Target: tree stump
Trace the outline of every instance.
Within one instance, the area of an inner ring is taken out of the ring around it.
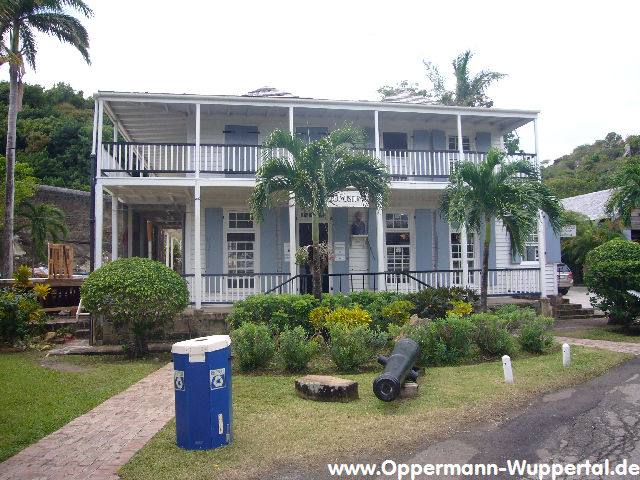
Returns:
[[[359,398],[358,391],[358,383],[354,381],[329,376],[309,375],[295,380],[295,386],[296,394],[302,398],[316,401],[335,402],[348,402]]]

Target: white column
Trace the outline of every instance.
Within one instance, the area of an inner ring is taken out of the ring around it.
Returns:
[[[153,231],[152,224],[151,220],[146,222],[147,242],[148,258],[151,259],[153,258]]]
[[[95,263],[95,269],[99,269],[102,264],[102,253],[103,231],[103,207],[104,203],[103,196],[103,189],[101,180],[96,180],[95,191],[95,243],[94,247]]]
[[[384,259],[384,224],[382,220],[382,208],[378,207],[376,214],[376,255],[378,258],[378,264],[376,267],[379,272],[384,272],[387,268]],[[380,149],[380,116],[378,110],[373,112],[373,129],[375,136],[376,157],[380,162],[382,159]],[[380,275],[377,281],[378,289],[382,290],[384,279],[384,275]]]
[[[168,233],[165,232],[165,264],[168,268],[170,266],[169,261],[170,263],[169,252],[169,246],[170,238],[168,234]]]
[[[460,225],[460,238],[461,246],[462,268],[462,288],[466,287],[468,283],[468,243],[466,227],[465,225]],[[458,147],[459,161],[464,161],[464,155],[462,129],[461,115],[457,114],[457,127]]]
[[[112,229],[111,236],[111,255],[112,261],[117,260],[118,256],[118,198],[112,194],[111,203],[111,225]]]
[[[202,305],[202,277],[201,254],[201,226],[200,191],[200,185],[198,181],[196,181],[194,195],[194,239],[193,243],[194,253],[194,287],[195,304],[196,308],[200,309]]]
[[[169,238],[170,246],[170,257],[169,261],[170,263],[169,265],[173,270],[174,266],[174,241],[173,237],[170,236]]]
[[[539,278],[540,286],[540,295],[542,299],[547,296],[546,281],[546,240],[545,223],[542,211],[539,211],[538,218],[538,252],[539,260],[540,280]],[[536,117],[533,122],[534,130],[535,151],[536,159],[536,165],[538,165],[539,147],[537,119]]]
[[[289,201],[289,241],[290,247],[289,262],[290,274],[293,278],[297,273],[297,267],[295,261],[295,254],[297,249],[296,238],[296,214],[295,199],[292,195]],[[289,107],[289,130],[291,135],[294,135],[293,107]],[[298,292],[297,281],[293,286],[295,292]]]
[[[133,257],[133,210],[130,205],[128,205],[127,212],[127,255],[129,258]]]
[[[96,164],[96,176],[101,178],[102,162],[102,154],[103,150],[102,145],[103,116],[103,100],[99,100],[98,105],[98,116],[97,139],[97,151],[96,153],[97,157]]]
[[[195,150],[196,148],[195,157],[195,177],[199,179],[200,173],[200,157],[201,153],[200,149],[201,137],[201,132],[200,128],[201,120],[201,105],[196,103],[196,123],[195,130],[196,134],[195,143],[196,143]]]
[[[97,131],[98,124],[99,104],[98,100],[97,99],[94,103],[94,119],[93,123],[92,142],[92,148],[91,152],[92,154],[96,154]]]

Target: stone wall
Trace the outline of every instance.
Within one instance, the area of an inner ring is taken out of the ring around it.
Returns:
[[[59,208],[65,213],[67,226],[69,230],[69,236],[61,242],[73,246],[74,262],[74,273],[88,273],[90,258],[90,209],[91,197],[90,192],[50,186],[40,185],[34,195],[30,200],[35,203],[44,203],[53,205]],[[16,258],[15,267],[24,264],[32,266],[33,262],[28,232],[24,230],[17,235],[15,245]],[[103,241],[104,262],[110,261],[111,255],[111,197],[105,194],[104,207],[104,217],[103,224],[104,228]],[[46,262],[35,262],[39,265],[46,266]],[[20,218],[16,216],[16,225],[20,222]]]

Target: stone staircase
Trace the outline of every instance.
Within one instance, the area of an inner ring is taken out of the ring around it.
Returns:
[[[556,302],[552,302],[552,313],[554,318],[559,319],[566,319],[570,318],[574,319],[585,318],[605,318],[604,314],[600,312],[596,313],[594,308],[583,308],[581,304],[570,303],[569,299],[560,297]]]
[[[89,314],[80,314],[78,318],[74,315],[57,315],[52,317],[46,322],[47,330],[54,331],[59,329],[68,327],[72,330],[75,337],[79,339],[85,339],[89,338],[90,331],[89,324]]]

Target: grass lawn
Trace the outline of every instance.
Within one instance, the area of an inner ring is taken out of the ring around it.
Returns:
[[[377,400],[372,391],[372,382],[379,372],[342,376],[359,382],[360,399],[350,403],[324,403],[302,400],[295,395],[293,383],[297,376],[283,375],[233,375],[234,442],[229,446],[207,451],[184,451],[175,445],[175,421],[170,422],[119,471],[125,479],[234,479],[259,477],[262,472],[276,472],[295,467],[312,470],[327,462],[336,462],[380,456],[391,458],[392,453],[428,440],[448,435],[468,423],[496,419],[520,407],[528,400],[542,393],[561,387],[576,384],[599,375],[631,356],[603,350],[573,347],[571,368],[563,368],[559,346],[552,353],[538,357],[516,358],[513,362],[515,385],[504,384],[501,361],[455,367],[429,368],[426,377],[420,379],[420,397],[386,403]]]
[[[558,335],[574,338],[578,338],[619,342],[640,343],[640,329],[636,328],[626,332],[623,328],[616,326],[605,326],[605,327],[583,330],[559,333]]]
[[[160,357],[165,361],[155,363],[152,358],[140,361],[128,361],[119,356],[73,356],[44,358],[45,353],[40,352],[0,353],[0,461],[4,461],[27,446],[58,429],[79,415],[85,413],[115,394],[122,391],[169,361],[169,356]],[[43,368],[42,363],[50,366]]]

